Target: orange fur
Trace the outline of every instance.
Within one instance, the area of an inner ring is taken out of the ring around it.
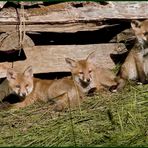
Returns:
[[[98,91],[109,89],[113,86],[115,86],[117,85],[116,78],[115,74],[110,70],[106,68],[101,67],[97,67],[96,64],[96,59],[94,51],[93,53],[89,54],[87,58],[82,60],[78,60],[78,61],[68,58],[66,58],[66,62],[70,65],[71,72],[75,81],[79,84],[85,86],[86,91],[89,87],[89,89],[94,88]]]
[[[148,67],[148,31],[148,20],[142,21],[142,22],[135,20],[131,22],[131,26],[133,30],[138,41],[135,46],[129,53],[125,61],[121,67],[119,74],[119,76],[122,80],[120,84],[119,84],[117,89],[119,90],[123,88],[125,86],[126,80],[135,80],[140,82],[144,84],[145,83],[147,83]],[[137,45],[138,43],[140,46],[141,47],[136,47]],[[139,49],[136,49],[137,48]]]
[[[14,104],[10,104],[7,106],[12,109],[16,109],[23,108],[32,104],[36,102],[37,101],[50,102],[51,104],[50,108],[56,111],[61,111],[65,109],[65,108],[77,106],[82,101],[84,97],[84,92],[83,94],[82,88],[77,85],[75,85],[74,81],[69,77],[60,79],[50,80],[42,80],[37,78],[33,78],[33,74],[32,69],[33,68],[29,67],[23,72],[25,73],[18,73],[16,72],[12,69],[8,70],[7,79],[1,84],[1,88],[3,88],[3,90],[8,90],[2,97],[2,99],[6,96],[11,93],[14,93],[24,98],[23,101]]]

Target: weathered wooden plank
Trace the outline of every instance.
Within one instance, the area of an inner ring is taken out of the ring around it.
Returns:
[[[70,22],[87,21],[91,21],[109,19],[119,19],[117,18],[124,19],[137,19],[148,18],[148,12],[147,10],[148,6],[148,2],[146,1],[140,2],[133,2],[127,1],[129,2],[111,2],[111,4],[103,5],[102,5],[98,2],[68,2],[51,5],[44,7],[46,6],[44,6],[40,8],[35,8],[25,9],[25,19],[24,17],[26,24],[32,23],[30,24],[39,23],[57,23]],[[1,11],[0,12],[0,23],[5,23],[3,22],[10,24],[19,22],[18,17],[17,13],[16,15],[16,10],[12,8],[6,8]]]
[[[21,46],[20,48],[20,41],[19,32],[11,32],[10,34],[8,33],[4,33],[0,34],[0,51],[16,50],[20,50]],[[32,40],[29,36],[25,35],[24,38],[23,44],[25,48],[26,45],[26,47],[30,47],[34,46],[34,42]]]
[[[32,2],[34,1],[30,2],[23,2],[19,1],[21,2],[17,1],[10,1],[16,4],[22,4],[28,6],[30,6],[42,4],[44,3],[41,1],[37,2],[39,1]],[[0,9],[4,7],[3,6],[9,1],[0,1]]]
[[[32,65],[34,69],[34,73],[38,73],[55,72],[61,72],[70,71],[68,66],[65,61],[66,56],[67,57],[77,59],[81,59],[86,58],[88,54],[94,51],[96,51],[96,55],[97,59],[98,59],[96,64],[99,66],[104,66],[109,68],[113,68],[114,66],[114,64],[110,57],[110,53],[118,53],[125,51],[125,46],[122,44],[120,44],[120,48],[119,49],[119,44],[93,44],[89,45],[61,45],[41,46],[35,46],[32,48],[25,48],[25,53],[27,57],[28,58],[24,61],[17,61],[13,63],[13,67],[20,71],[21,71],[26,67],[30,65]]]
[[[44,24],[30,25],[26,25],[25,27],[25,31],[28,32],[69,32],[86,31],[92,31],[100,29],[107,27],[111,27],[116,25],[118,24],[108,25],[100,25],[100,26],[95,23],[71,23],[69,24],[54,24],[56,25]],[[17,27],[17,25],[0,25],[0,32],[10,32],[14,30],[15,31]]]
[[[45,6],[40,7],[42,8],[29,8],[24,10],[24,18],[22,17],[22,13],[18,8],[18,14],[16,13],[16,9],[11,7],[5,8],[0,11],[0,32],[12,31],[16,30],[16,29],[20,23],[19,21],[19,17],[21,17],[22,21],[24,21],[26,26],[25,31],[39,31],[66,32],[71,32],[93,30],[99,29],[104,27],[106,26],[101,26],[102,21],[104,25],[108,25],[105,21],[105,20],[112,19],[123,19],[127,20],[132,19],[144,19],[148,18],[148,12],[147,10],[148,6],[148,2],[146,1],[140,2],[131,2],[127,1],[129,2],[110,2],[110,3],[106,5],[102,5],[98,2],[68,2],[51,5]]]

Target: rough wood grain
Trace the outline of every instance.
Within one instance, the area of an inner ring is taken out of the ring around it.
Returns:
[[[147,1],[139,2],[133,2],[127,1],[129,2],[110,2],[109,4],[103,5],[102,5],[98,2],[68,2],[51,5],[40,7],[42,8],[31,8],[25,9],[25,18],[21,18],[25,21],[26,27],[26,31],[32,31],[30,30],[37,31],[56,31],[56,30],[64,32],[67,31],[74,31],[72,32],[84,30],[85,26],[87,31],[88,29],[94,30],[98,29],[102,24],[100,24],[100,22],[104,22],[105,24],[105,20],[112,19],[123,19],[127,20],[134,19],[144,19],[148,18],[148,13],[147,9],[148,7],[148,3]],[[19,25],[19,20],[15,8],[11,8],[7,7],[9,8],[5,8],[0,11],[0,32],[4,32],[8,30],[12,30],[17,27],[15,25]],[[18,9],[18,13],[19,13],[21,17],[22,15]],[[4,26],[4,25],[8,25],[9,26]]]
[[[0,36],[0,51],[3,51],[14,50],[12,49],[16,50],[20,50],[21,46],[20,48],[20,43],[19,32],[13,32],[11,33],[2,33]],[[34,43],[31,38],[27,35],[25,35],[24,40],[22,43],[23,45],[23,47],[30,47],[34,46]]]
[[[93,23],[89,22],[91,23],[87,22],[89,23],[77,23],[61,24],[42,24],[30,25],[32,24],[25,25],[25,31],[28,32],[71,32],[75,33],[73,32],[84,31],[92,31],[101,29],[107,27],[105,28],[110,27],[117,25],[118,24],[109,25],[105,24],[107,25],[98,25],[97,23]],[[10,32],[14,30],[15,31],[17,27],[17,25],[0,25],[0,32]]]
[[[26,67],[30,65],[32,65],[34,69],[34,73],[38,73],[57,72],[63,72],[70,71],[68,66],[65,61],[66,56],[67,57],[77,59],[81,59],[86,58],[88,54],[94,51],[96,51],[97,62],[97,66],[102,66],[110,68],[114,68],[114,64],[110,57],[110,53],[118,54],[124,51],[126,51],[125,46],[122,44],[92,44],[90,45],[61,45],[41,46],[35,46],[32,48],[25,48],[25,53],[27,57],[28,58],[24,61],[17,61],[13,63],[13,67],[20,71],[21,71]]]

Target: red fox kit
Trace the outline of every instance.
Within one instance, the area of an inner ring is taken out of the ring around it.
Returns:
[[[6,85],[10,91],[10,92],[14,92],[25,99],[21,102],[11,105],[10,106],[15,109],[22,108],[34,103],[34,102],[39,101],[47,102],[48,101],[54,102],[52,106],[54,110],[60,111],[66,108],[70,105],[71,107],[79,104],[84,97],[90,90],[94,90],[96,88],[97,90],[108,89],[113,86],[116,86],[117,84],[115,75],[109,70],[104,68],[97,68],[94,63],[95,63],[95,57],[94,53],[92,53],[84,60],[76,61],[69,58],[66,58],[66,62],[70,65],[73,77],[64,78],[56,80],[44,80],[38,79],[33,77],[32,67],[29,67],[21,74],[12,69],[7,71],[7,80],[1,85]]]
[[[135,36],[137,37],[139,44],[140,42],[141,48],[145,48],[144,49],[148,48],[148,20],[141,21],[135,20],[131,22],[131,26],[135,33]]]
[[[16,94],[21,97],[24,97],[28,95],[32,92],[33,88],[33,81],[30,79],[32,79],[30,75],[31,68],[30,67],[28,68],[23,72],[25,73],[18,73],[13,71],[15,70],[11,69],[8,69],[7,72],[6,78],[0,85],[0,99],[2,102],[3,98],[4,98],[10,94]]]
[[[78,84],[82,86],[87,89],[96,88],[97,92],[98,91],[105,89],[109,89],[113,86],[117,86],[116,77],[112,71],[106,68],[96,67],[95,62],[96,64],[96,60],[95,53],[93,52],[90,54],[89,54],[87,58],[82,60],[78,60],[78,61],[68,58],[66,58],[66,61],[70,66],[71,71],[74,81]]]
[[[70,106],[71,107],[78,105],[83,100],[85,91],[83,91],[83,87],[80,86],[75,84],[71,77],[53,80],[43,80],[36,78],[33,77],[32,67],[30,66],[23,72],[25,73],[18,73],[14,70],[13,69],[9,69],[7,73],[7,78],[1,85],[1,87],[3,91],[0,91],[1,94],[4,94],[1,99],[11,93],[14,93],[24,98],[23,101],[14,104],[10,104],[6,105],[6,108],[17,109],[25,107],[34,103],[37,101],[50,102],[52,103],[51,108],[52,109],[56,111],[61,111]]]
[[[140,47],[136,47],[137,48],[136,50],[134,46],[133,50],[132,48],[128,55],[125,61],[121,67],[119,74],[119,75],[121,79],[121,83],[119,84],[117,89],[119,90],[124,87],[125,83],[125,80],[129,79],[130,80],[136,80],[144,84],[145,83],[147,83],[148,67],[148,20],[146,20],[141,22],[139,21],[133,21],[131,22],[131,26],[135,33],[135,35],[138,40],[138,44],[140,44]]]

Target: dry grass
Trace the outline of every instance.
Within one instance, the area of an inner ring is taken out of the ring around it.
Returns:
[[[48,108],[48,104],[36,104],[15,112],[9,111],[0,111],[0,129],[0,146],[27,146],[31,147],[36,146],[98,146],[148,146],[148,108],[147,110],[148,102],[148,91],[147,89],[148,85],[144,85],[134,86],[128,85],[122,92],[113,94],[109,93],[105,94],[98,94],[92,97],[88,97],[85,102],[81,106],[81,110],[79,108],[58,114],[54,114],[50,112]]]

